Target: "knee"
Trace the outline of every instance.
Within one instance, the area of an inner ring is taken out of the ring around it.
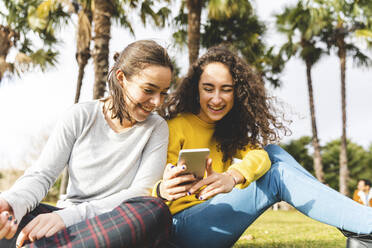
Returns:
[[[165,203],[164,201],[157,197],[148,197],[147,200],[150,201],[150,202],[154,209],[157,209],[156,213],[158,216],[162,216],[170,220],[168,221],[171,222],[172,218],[172,216],[170,212],[169,208]]]
[[[267,145],[263,148],[269,153],[273,153],[274,154],[279,152],[283,150],[279,145],[271,144]]]
[[[164,202],[164,201],[159,198],[152,197],[151,201],[153,206],[158,210],[155,213],[157,219],[164,225],[168,226],[170,227],[172,223],[172,216],[170,212],[169,208]]]
[[[147,215],[151,216],[151,218],[143,218],[148,220],[147,227],[150,234],[151,232],[150,239],[152,244],[151,246],[157,247],[156,243],[162,243],[170,238],[172,226],[172,216],[170,212],[169,208],[164,202],[164,201],[159,198],[155,197],[144,197],[140,200],[144,202],[142,204],[146,205],[146,209]]]
[[[168,207],[164,202],[164,201],[157,197],[147,196],[139,196],[141,197],[137,197],[131,198],[121,203],[121,205],[132,204],[138,205],[139,204],[147,207],[153,210],[157,210],[161,212],[169,212],[169,208]]]
[[[274,164],[278,162],[283,162],[288,165],[290,165],[294,163],[297,163],[293,157],[286,151],[284,149],[277,145],[271,145],[268,145],[264,148],[265,150],[268,154],[273,165]]]
[[[166,220],[170,223],[171,223],[172,217],[169,208],[164,202],[164,201],[157,197],[148,196],[144,196],[142,197],[138,197],[132,198],[122,203],[123,204],[133,204],[138,206],[142,206],[144,209],[148,209],[155,218],[155,219],[159,219]]]
[[[282,153],[283,149],[280,146],[271,144],[264,147],[265,151],[267,152],[272,163],[276,163],[274,162],[278,161],[278,156]]]

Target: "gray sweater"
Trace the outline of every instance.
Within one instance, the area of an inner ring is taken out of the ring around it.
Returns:
[[[20,221],[25,214],[33,210],[46,195],[48,191],[66,165],[70,174],[66,197],[63,203],[65,208],[55,212],[60,215],[67,227],[83,220],[111,210],[127,199],[138,196],[149,195],[154,184],[161,178],[166,162],[166,155],[169,135],[166,121],[156,114],[151,114],[145,121],[138,123],[120,133],[116,133],[110,128],[103,115],[103,102],[98,100],[85,103],[77,104],[70,108],[57,124],[36,164],[27,169],[24,175],[20,177],[9,191],[4,192],[0,195],[12,206],[16,220]]]

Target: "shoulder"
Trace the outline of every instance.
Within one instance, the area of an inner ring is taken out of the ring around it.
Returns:
[[[179,127],[186,124],[187,123],[191,122],[189,114],[185,113],[180,113],[182,114],[179,114],[175,117],[167,121],[169,127]]]
[[[98,100],[93,100],[95,101],[91,101],[80,103],[75,104],[69,107],[62,115],[59,120],[60,125],[73,128],[75,130],[82,130],[83,127],[94,120],[99,112],[101,104],[102,103]]]
[[[147,117],[146,122],[146,123],[150,125],[161,126],[165,126],[163,125],[167,126],[167,122],[158,114],[156,113],[152,113]]]
[[[68,108],[65,114],[69,116],[75,116],[75,117],[83,115],[83,116],[90,115],[94,112],[97,112],[100,108],[101,102],[98,100],[93,100],[91,101],[84,102],[80,103],[77,103]]]
[[[151,113],[147,118],[145,122],[145,126],[148,128],[151,128],[156,130],[160,130],[168,132],[168,125],[166,121],[159,115],[156,113]]]
[[[150,138],[153,139],[163,142],[165,139],[167,142],[169,135],[169,131],[167,123],[163,118],[156,113],[151,113],[147,118],[139,127],[141,131],[138,134],[141,136],[148,134],[148,137],[152,137]]]
[[[77,112],[79,112],[83,114],[90,114],[95,113],[101,110],[103,103],[99,100],[94,100],[85,102],[79,103],[77,103],[73,105],[73,109]]]

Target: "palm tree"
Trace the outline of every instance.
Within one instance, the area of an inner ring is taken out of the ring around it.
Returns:
[[[0,82],[6,72],[10,75],[19,74],[30,69],[37,67],[44,71],[49,65],[55,65],[58,52],[54,49],[53,45],[58,42],[53,32],[63,23],[67,21],[68,15],[63,9],[61,4],[52,4],[52,1],[33,0],[22,2],[18,1],[4,0],[4,10],[0,12],[0,46]],[[34,33],[41,41],[43,48],[35,49],[35,42],[28,38]],[[17,50],[17,55],[14,62],[8,62],[7,57],[11,49]],[[50,8],[51,4],[55,7]]]
[[[184,0],[181,4],[178,16],[175,19],[175,23],[178,31],[173,34],[176,43],[180,45],[187,43],[189,58],[189,63],[190,65],[198,58],[200,45],[201,33],[201,17],[203,8],[207,8],[209,19],[222,20],[232,17],[234,15],[244,15],[246,12],[251,10],[251,6],[248,0],[210,0],[206,1],[200,0]],[[186,6],[188,13],[183,12]],[[184,29],[187,28],[187,31]]]
[[[324,176],[322,160],[317,130],[315,110],[312,81],[311,71],[313,67],[320,59],[321,55],[325,53],[321,48],[317,47],[317,37],[321,28],[325,25],[322,19],[316,18],[313,14],[317,9],[312,9],[301,1],[299,1],[294,7],[286,7],[281,14],[276,15],[276,24],[279,31],[287,36],[287,42],[282,46],[281,51],[285,53],[289,59],[293,56],[298,55],[304,62],[306,66],[306,70],[308,90],[312,132],[312,143],[314,150],[314,157],[313,164],[315,175],[319,181],[324,182]],[[294,42],[297,37],[298,41]]]
[[[81,8],[78,13],[78,21],[76,49],[76,59],[78,63],[79,68],[76,91],[75,96],[75,103],[79,102],[80,95],[82,83],[84,75],[84,71],[90,57],[91,57],[90,46],[92,38],[92,34],[91,30],[92,24],[92,20],[91,1],[86,1],[81,4]]]
[[[187,19],[188,27],[188,39],[189,61],[190,66],[198,57],[199,50],[200,44],[200,25],[201,13],[203,2],[202,0],[186,0],[186,4],[188,11]]]
[[[340,61],[341,87],[341,98],[342,120],[342,129],[340,153],[340,183],[340,192],[345,195],[349,194],[348,188],[349,172],[347,162],[347,138],[346,125],[347,121],[346,106],[346,57],[352,57],[357,64],[361,66],[368,66],[371,62],[368,56],[349,40],[358,33],[358,30],[363,30],[370,27],[371,18],[364,19],[363,8],[360,8],[358,1],[349,2],[340,0],[324,1],[317,0],[318,6],[325,10],[334,10],[327,12],[328,25],[324,29],[322,33],[322,38],[327,44],[329,49],[335,48]]]
[[[95,80],[94,85],[93,98],[96,99],[103,97],[105,92],[106,86],[106,80],[108,73],[108,69],[109,65],[108,61],[109,51],[109,41],[111,37],[110,33],[111,27],[111,17],[116,9],[112,0],[94,0],[93,18],[94,26],[94,49],[93,54],[94,64]]]

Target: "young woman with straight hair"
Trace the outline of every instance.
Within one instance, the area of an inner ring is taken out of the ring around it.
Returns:
[[[151,112],[160,107],[170,86],[172,70],[172,64],[166,50],[155,42],[150,40],[141,40],[130,44],[120,53],[114,55],[115,63],[108,75],[109,93],[107,98],[76,104],[70,108],[59,120],[36,164],[27,169],[24,175],[16,181],[12,188],[0,194],[0,247],[20,247],[24,244],[29,247],[158,247],[169,235],[171,219],[168,207],[161,201],[150,196],[152,187],[156,181],[160,179],[166,162],[166,154],[168,142],[168,127],[163,118]],[[67,165],[69,180],[66,197],[59,206],[55,207],[40,203],[56,180],[58,176]]]

